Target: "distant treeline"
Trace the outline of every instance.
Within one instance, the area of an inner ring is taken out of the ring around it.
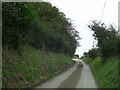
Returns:
[[[77,41],[79,39],[79,33],[77,32],[72,24],[71,20],[68,18],[66,18],[65,14],[59,11],[56,7],[51,5],[50,3],[44,2],[39,2],[35,3],[31,2],[6,2],[2,3],[2,14],[3,20],[2,24],[3,24],[2,28],[3,32],[2,31],[3,49],[7,46],[7,48],[13,48],[16,50],[18,50],[21,55],[22,53],[22,48],[23,44],[27,44],[43,51],[52,51],[58,53],[63,53],[67,55],[73,56],[74,53],[77,46],[79,45]]]
[[[87,26],[94,32],[93,35],[95,39],[96,41],[97,39],[98,44],[97,42],[97,47],[92,49],[87,52],[84,53],[83,57],[96,58],[94,57],[101,56],[103,58],[103,62],[109,58],[112,57],[120,57],[120,36],[118,36],[118,32],[113,25],[110,24],[109,26],[106,25],[100,21],[95,20],[89,25]]]

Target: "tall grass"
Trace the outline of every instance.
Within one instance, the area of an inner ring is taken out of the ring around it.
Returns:
[[[100,57],[95,58],[94,60],[90,59],[85,59],[85,60],[89,65],[92,69],[94,73],[99,84],[100,88],[118,88],[118,85],[120,77],[118,75],[118,60],[120,60],[120,59],[116,58],[111,58],[106,61],[108,62],[102,63],[102,62]]]
[[[18,51],[11,50],[13,51],[5,50],[3,52],[3,78],[2,76],[3,82],[3,88],[19,88],[32,87],[47,80],[52,77],[56,74],[56,72],[62,71],[63,69],[68,67],[69,66],[74,64],[74,63],[71,59],[71,57],[63,55],[64,54],[59,54],[51,52],[41,52],[41,51],[29,46],[24,46],[23,53],[21,57],[17,52]]]

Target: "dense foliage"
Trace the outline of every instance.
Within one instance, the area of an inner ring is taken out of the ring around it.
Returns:
[[[70,19],[66,18],[66,16],[55,7],[50,4],[51,3],[41,2],[37,3],[25,2],[4,2],[2,5],[3,26],[3,46],[7,46],[9,48],[13,48],[18,50],[21,56],[22,52],[22,45],[24,44],[28,44],[34,47],[43,51],[52,51],[58,53],[63,53],[68,55],[73,56],[73,55],[78,44],[77,40],[81,38],[79,38],[79,33],[75,30],[73,25],[72,24]]]
[[[119,55],[118,53],[120,53],[119,47],[120,48],[118,44],[120,41],[119,36],[118,38],[117,32],[114,27],[115,26],[111,25],[108,27],[103,23],[99,21],[92,21],[92,24],[88,26],[94,33],[93,35],[98,42],[97,46],[99,51],[100,51],[100,54],[98,55],[102,56],[103,60],[105,60],[110,57],[120,56]],[[91,50],[87,53],[89,53],[94,50]],[[95,50],[94,53],[96,52]]]
[[[100,53],[98,48],[93,48],[87,52],[84,52],[83,56],[81,57],[84,58],[85,57],[94,59],[95,58],[98,56],[99,56]]]

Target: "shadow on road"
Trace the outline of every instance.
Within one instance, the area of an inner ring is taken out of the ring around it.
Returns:
[[[58,88],[57,90],[61,88],[75,88],[78,83],[79,82],[82,69],[83,66],[80,64],[78,64],[76,69],[68,78],[64,80]]]

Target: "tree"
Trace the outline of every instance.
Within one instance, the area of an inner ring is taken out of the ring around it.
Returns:
[[[99,21],[92,21],[92,24],[87,26],[90,28],[93,32],[94,30],[94,34],[93,35],[98,42],[98,44],[97,45],[100,51],[101,55],[105,61],[108,57],[115,56],[116,56],[117,52],[117,48],[118,50],[117,45],[117,33],[114,27],[111,25],[107,28],[107,26],[103,23],[102,23]]]
[[[80,55],[76,54],[73,56],[79,58],[79,56]]]
[[[21,44],[23,40],[24,42],[27,33],[32,25],[34,23],[36,14],[34,10],[33,9],[33,5],[31,3],[17,2],[5,2],[2,4],[2,8],[3,24],[3,45],[9,44],[10,45],[14,47],[14,48],[18,48],[20,44],[20,42]]]
[[[88,51],[89,57],[90,58],[94,59],[95,58],[98,56],[99,56],[99,52],[98,48],[92,48],[92,49]]]
[[[53,6],[49,3],[43,2],[36,3],[30,2],[8,2],[6,3],[7,2],[3,3],[3,13],[2,11],[3,17],[3,45],[6,46],[6,45],[15,49],[21,50],[18,52],[22,53],[21,51],[22,49],[20,48],[24,45],[22,44],[27,44],[32,46],[40,50],[45,51],[52,51],[58,53],[62,53],[66,54],[70,56],[73,56],[75,52],[76,47],[79,45],[77,40],[79,40],[79,33],[75,30],[74,25],[73,25],[71,20],[67,18],[66,18],[65,14],[59,11],[59,9]]]

